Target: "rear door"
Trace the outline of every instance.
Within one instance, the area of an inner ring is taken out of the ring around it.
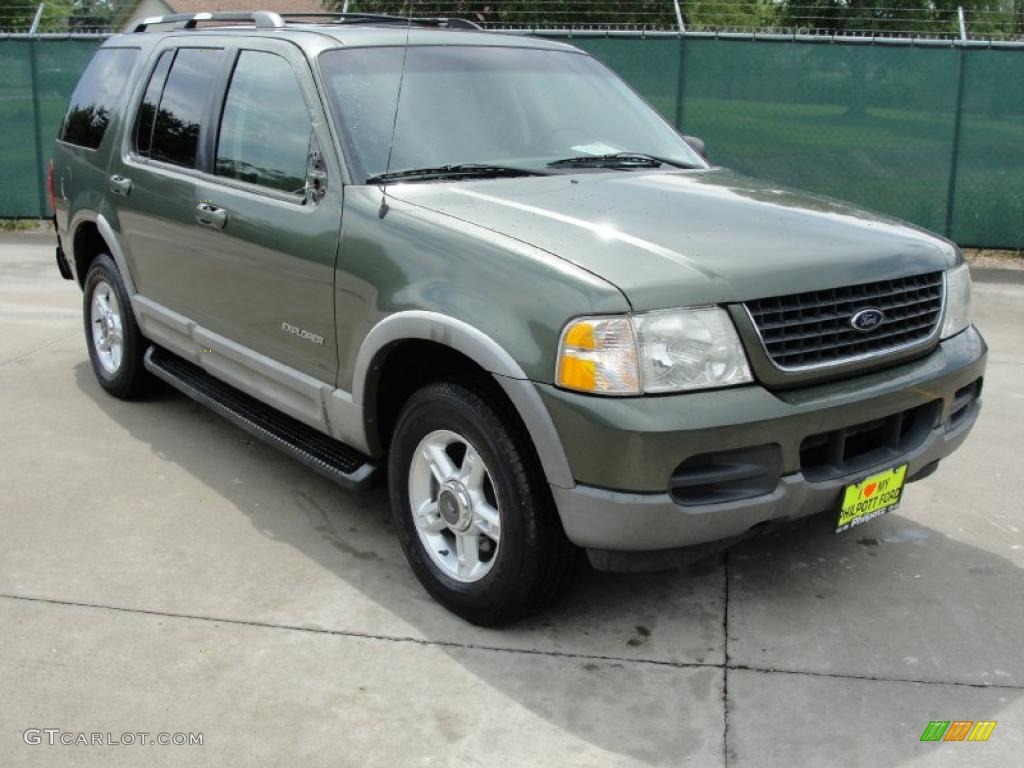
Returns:
[[[341,171],[334,156],[321,105],[306,58],[295,45],[282,41],[239,38],[237,48],[229,51],[229,71],[202,151],[209,160],[194,188],[192,231],[189,238],[198,252],[196,270],[190,281],[191,302],[202,314],[212,330],[289,366],[333,385],[338,371],[334,313],[334,272],[341,222],[342,200]]]
[[[201,135],[205,129],[218,75],[222,76],[227,51],[220,45],[169,38],[164,40],[150,56],[143,78],[145,85],[136,96],[120,146],[108,169],[107,195],[136,286],[143,296],[199,322],[190,284],[203,259],[189,234],[194,229],[193,212]]]

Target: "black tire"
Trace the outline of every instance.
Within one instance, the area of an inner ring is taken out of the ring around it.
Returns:
[[[388,472],[391,507],[398,535],[413,572],[429,593],[446,608],[473,624],[485,626],[508,624],[544,609],[567,590],[577,569],[580,552],[565,536],[550,492],[529,437],[494,383],[483,379],[461,379],[431,383],[418,390],[403,407],[392,435]],[[422,439],[436,430],[451,430],[468,439],[483,459],[498,499],[501,529],[500,542],[489,571],[480,580],[468,583],[453,579],[431,559],[417,530],[410,504],[409,482],[413,456]]]
[[[98,382],[109,394],[122,399],[134,399],[148,392],[153,380],[145,369],[143,359],[148,343],[142,335],[133,313],[128,295],[116,265],[108,254],[100,254],[91,263],[84,282],[83,301],[83,312],[86,341],[93,370]],[[116,315],[120,318],[122,344],[119,364],[111,371],[101,360],[93,334],[92,301],[98,287],[102,288],[104,284],[110,287],[117,301]]]

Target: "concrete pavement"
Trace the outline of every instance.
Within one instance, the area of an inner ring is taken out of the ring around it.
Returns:
[[[175,393],[163,391],[146,402],[126,403],[105,396],[93,378],[83,340],[80,290],[59,278],[46,235],[0,235],[0,511],[0,766],[104,765],[546,765],[1008,765],[1024,746],[1021,588],[1024,584],[1024,474],[1018,470],[1024,412],[1024,285],[976,282],[975,315],[992,348],[981,419],[969,442],[931,478],[909,488],[900,511],[840,537],[821,519],[739,546],[725,558],[678,573],[624,577],[584,571],[568,600],[534,620],[500,631],[471,627],[434,604],[411,575],[391,530],[384,493],[349,494]],[[29,745],[22,738],[28,728],[59,728],[70,733],[203,732],[203,745]],[[985,744],[931,744],[918,741],[929,720],[998,720]]]

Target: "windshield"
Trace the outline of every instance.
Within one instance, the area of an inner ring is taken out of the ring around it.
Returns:
[[[340,126],[349,159],[359,166],[356,174],[368,179],[386,171],[393,122],[396,128],[390,172],[452,165],[473,164],[550,171],[548,164],[569,158],[606,156],[621,152],[640,153],[677,165],[704,168],[706,164],[659,115],[608,69],[590,57],[573,52],[509,47],[455,46],[410,46],[396,122],[395,107],[404,52],[402,47],[337,49],[321,54],[320,63],[335,119]]]

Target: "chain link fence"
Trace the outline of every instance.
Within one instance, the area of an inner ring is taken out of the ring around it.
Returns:
[[[905,37],[936,39],[961,37],[991,40],[1024,40],[1024,0],[628,0],[414,0],[324,0],[323,6],[339,11],[467,18],[488,29],[576,30],[589,29],[648,31],[770,32],[784,34]]]
[[[656,31],[519,29],[515,34],[540,34],[566,39],[609,64],[682,131],[705,139],[712,161],[784,185],[844,199],[944,234],[964,246],[1024,249],[1024,43],[939,41]],[[45,167],[69,93],[100,40],[9,37],[0,37],[0,137],[0,217],[48,217],[45,193]]]

